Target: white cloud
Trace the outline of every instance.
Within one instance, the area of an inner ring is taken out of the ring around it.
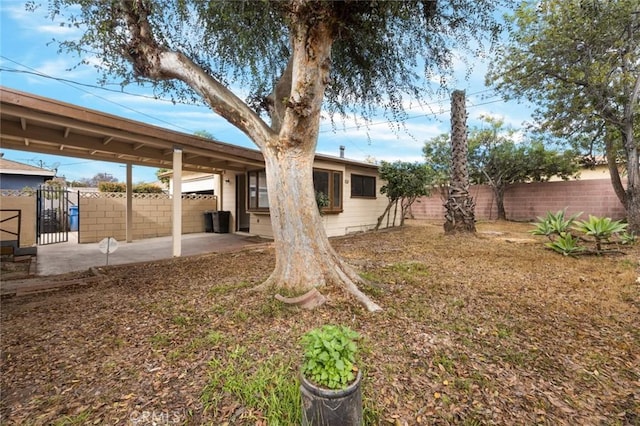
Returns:
[[[37,32],[49,35],[56,36],[64,36],[66,39],[73,35],[78,34],[78,29],[59,25],[60,24],[55,24],[51,24],[34,26],[33,29]]]
[[[4,1],[0,3],[0,11],[11,20],[25,22],[31,17],[33,17],[33,13],[26,10],[22,2],[12,2]]]

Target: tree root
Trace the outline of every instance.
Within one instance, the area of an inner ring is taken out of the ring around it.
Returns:
[[[276,299],[286,304],[290,304],[295,305],[304,309],[308,309],[310,310],[322,305],[326,300],[325,296],[324,296],[314,288],[306,293],[300,296],[293,298],[288,298],[278,294],[274,295]]]
[[[366,307],[369,312],[381,311],[383,309],[374,302],[358,288],[355,282],[364,282],[351,268],[343,262],[339,260],[339,268],[336,268],[336,272],[341,280],[341,285],[343,285],[346,291],[350,293],[360,302]]]
[[[336,257],[336,263],[325,276],[321,283],[323,285],[327,282],[333,282],[355,297],[358,301],[364,305],[369,312],[375,312],[383,309],[373,301],[357,287],[356,283],[366,283],[352,268],[352,267]],[[287,304],[292,304],[307,309],[312,309],[322,305],[327,299],[316,289],[319,285],[307,291],[304,295],[291,298],[276,294],[276,299]],[[254,287],[252,291],[261,291],[276,290],[283,287],[278,285],[279,281],[274,272],[262,283]]]

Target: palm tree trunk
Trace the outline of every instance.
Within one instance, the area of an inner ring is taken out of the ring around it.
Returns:
[[[451,113],[452,131],[451,135],[452,151],[452,162],[449,197],[445,205],[446,209],[444,229],[446,234],[465,233],[475,233],[475,203],[469,193],[469,180],[467,164],[467,156],[468,152],[467,139],[465,96],[464,91],[457,90],[452,93],[452,109]]]

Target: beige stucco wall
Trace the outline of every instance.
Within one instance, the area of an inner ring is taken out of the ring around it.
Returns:
[[[328,162],[316,161],[313,167],[322,169],[343,171],[343,212],[335,214],[325,214],[322,218],[328,237],[341,236],[356,232],[366,231],[374,228],[377,222],[377,218],[381,215],[387,204],[387,198],[380,194],[380,188],[385,184],[371,169],[354,167],[349,165]],[[376,199],[351,197],[351,174],[371,176],[376,176]],[[273,237],[270,215],[263,213],[252,213],[250,223],[250,233],[264,237]]]
[[[20,247],[29,247],[35,245],[36,241],[36,196],[19,193],[11,194],[7,192],[0,197],[0,209],[5,210],[20,210]],[[13,219],[2,222],[1,227],[3,230],[7,230],[11,232],[18,232],[18,223],[16,219]],[[0,239],[3,241],[12,241],[16,239],[15,235],[5,232],[0,232]],[[0,221],[15,216],[16,212],[1,211],[0,214]]]
[[[112,237],[118,240],[126,240],[126,197],[120,193],[111,194],[99,193],[81,195],[79,207],[79,243],[86,243],[97,242],[107,237]],[[172,199],[162,194],[135,194],[132,201],[133,213],[133,240],[171,235]],[[216,198],[212,196],[184,196],[182,202],[182,234],[205,232],[204,211],[215,210]]]

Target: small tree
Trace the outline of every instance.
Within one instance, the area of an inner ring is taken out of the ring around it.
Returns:
[[[170,178],[164,174],[170,171],[170,169],[164,168],[160,168],[156,170],[156,176],[159,181],[166,185],[169,185]]]
[[[380,177],[387,182],[381,189],[381,193],[387,196],[389,201],[383,213],[378,219],[375,230],[379,228],[386,216],[389,225],[391,208],[395,206],[392,224],[395,226],[398,205],[399,203],[401,212],[400,221],[400,226],[404,226],[404,220],[409,209],[418,197],[429,195],[431,183],[430,176],[427,169],[424,164],[397,161],[393,163],[382,161],[380,168]]]
[[[471,175],[474,182],[490,186],[494,194],[497,208],[497,218],[502,221],[507,219],[504,204],[505,193],[512,184],[522,182],[541,182],[546,181],[555,176],[567,180],[578,171],[577,154],[571,150],[560,153],[550,150],[546,150],[541,139],[518,143],[513,140],[515,131],[504,127],[504,121],[486,117],[482,117],[489,127],[475,128],[469,136],[469,144],[471,148]]]

